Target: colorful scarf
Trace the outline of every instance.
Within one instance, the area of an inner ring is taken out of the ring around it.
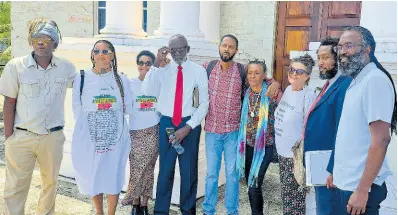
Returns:
[[[261,97],[259,111],[259,119],[257,129],[252,163],[249,175],[248,182],[248,186],[250,187],[253,185],[258,186],[257,182],[259,170],[263,160],[265,152],[265,144],[267,132],[268,120],[268,116],[270,100],[268,97],[264,96],[265,92],[267,92],[267,87],[266,83],[262,83],[262,88],[260,92]],[[237,162],[236,166],[238,174],[239,181],[245,177],[245,167],[246,145],[246,131],[248,118],[249,104],[249,100],[251,88],[246,91],[242,107],[241,119],[238,140],[239,141],[238,150]]]

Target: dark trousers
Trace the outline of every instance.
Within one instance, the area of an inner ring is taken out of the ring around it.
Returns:
[[[332,213],[332,207],[333,203],[332,199],[335,191],[335,188],[331,188],[329,189],[325,186],[316,186],[314,187],[315,191],[316,207],[316,211],[317,215],[331,215]]]
[[[196,201],[198,174],[198,157],[201,126],[198,126],[189,133],[180,144],[184,147],[184,152],[182,155],[178,155],[173,147],[169,142],[166,132],[166,128],[173,127],[176,131],[180,128],[185,126],[190,117],[185,117],[177,128],[175,127],[172,122],[170,117],[162,116],[160,120],[159,139],[160,137],[159,154],[159,167],[160,167],[157,184],[156,199],[154,213],[156,215],[168,215],[169,211],[173,185],[174,179],[175,164],[178,156],[179,162],[181,182],[180,191],[180,210],[183,215],[196,215]]]
[[[365,215],[379,215],[379,213],[380,203],[386,199],[387,195],[387,188],[385,183],[384,183],[380,186],[373,184],[371,187],[371,192],[369,193],[368,200],[366,207]],[[345,191],[338,189],[335,190],[333,197],[333,204],[334,202],[332,213],[334,215],[346,215],[350,214],[347,211],[347,206],[349,199],[353,192],[349,191]]]
[[[263,215],[263,206],[264,202],[262,192],[262,186],[264,178],[265,175],[269,165],[271,162],[273,158],[273,148],[272,146],[268,146],[265,148],[265,152],[264,157],[259,170],[258,177],[258,181],[257,188],[255,184],[249,188],[248,192],[250,205],[251,207],[252,215]],[[248,183],[248,179],[252,163],[254,148],[248,145],[246,145],[245,168],[245,174],[246,180]]]

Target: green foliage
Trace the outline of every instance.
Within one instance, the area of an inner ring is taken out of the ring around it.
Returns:
[[[1,1],[0,4],[0,43],[6,44],[8,47],[4,52],[0,54],[0,65],[2,64],[6,64],[12,58],[11,53],[11,3],[9,2]],[[0,75],[2,71],[2,68],[0,68]]]
[[[11,18],[10,14],[11,8],[11,3],[9,2],[1,1],[0,4],[0,25],[10,24],[11,22]]]
[[[10,45],[0,56],[0,64],[6,64],[10,59],[11,61],[12,56],[11,58],[11,49],[12,49]]]

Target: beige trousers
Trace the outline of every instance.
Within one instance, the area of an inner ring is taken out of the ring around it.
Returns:
[[[24,209],[36,161],[37,159],[40,170],[42,182],[41,191],[37,209],[37,215],[50,215],[54,214],[55,202],[57,187],[57,180],[63,155],[63,148],[65,136],[62,130],[51,133],[47,135],[39,135],[26,131],[15,129],[14,133],[5,142],[6,170],[6,180],[4,192],[5,212],[8,215],[24,215]]]

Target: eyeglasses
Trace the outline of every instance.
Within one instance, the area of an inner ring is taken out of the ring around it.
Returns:
[[[343,45],[338,45],[334,47],[333,46],[333,50],[337,53],[338,53],[343,50],[346,51],[348,51],[352,49],[356,46],[363,46],[363,44],[355,44],[351,43],[347,43]]]
[[[185,47],[177,48],[172,48],[170,49],[172,53],[176,53],[178,50],[178,52],[182,52],[186,50],[187,46],[183,46]]]
[[[93,49],[93,53],[96,55],[99,55],[101,52],[103,55],[107,55],[112,53],[112,51],[104,49],[105,50],[101,50],[95,49],[94,51]]]
[[[137,64],[137,65],[142,66],[146,65],[147,66],[151,66],[154,64],[150,61],[144,62],[143,61],[139,61]]]
[[[37,44],[42,43],[43,45],[47,45],[52,42],[52,39],[50,38],[32,38],[31,40],[32,44]]]
[[[292,67],[290,67],[289,72],[290,75],[293,75],[295,73],[298,75],[307,74],[307,72],[305,70],[301,69],[296,69]]]

